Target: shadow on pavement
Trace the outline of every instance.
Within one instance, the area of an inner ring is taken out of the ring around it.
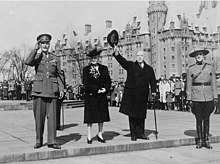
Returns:
[[[157,132],[155,130],[145,129],[145,132],[144,132],[146,136],[148,136],[152,133],[155,134]],[[130,133],[123,136],[127,137],[130,137]],[[121,131],[128,131],[130,130],[124,129]]]
[[[77,126],[80,124],[74,123],[72,124],[67,124],[63,126],[63,130],[66,129]]]
[[[120,135],[120,133],[113,131],[105,131],[103,134],[103,138],[104,136],[105,140],[113,140],[114,138],[115,137]]]
[[[190,136],[197,138],[197,131],[195,130],[185,130],[184,133],[185,135]],[[212,134],[209,134],[209,136],[212,136]]]
[[[72,133],[68,135],[65,135],[57,137],[58,143],[61,145],[63,145],[69,142],[75,140],[73,141],[78,141],[81,137],[82,135],[78,133]]]

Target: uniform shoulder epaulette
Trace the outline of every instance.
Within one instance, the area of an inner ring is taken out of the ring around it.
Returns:
[[[189,66],[189,68],[195,65],[196,64],[193,64]]]

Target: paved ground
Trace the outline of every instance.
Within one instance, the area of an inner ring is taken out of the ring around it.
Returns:
[[[196,136],[195,125],[195,120],[193,114],[189,112],[165,111],[157,110],[158,135],[158,139],[157,141],[153,132],[155,131],[153,111],[148,110],[148,117],[146,121],[145,132],[150,136],[150,141],[140,140],[136,142],[131,141],[129,135],[128,117],[118,112],[118,107],[110,107],[110,113],[111,121],[104,124],[104,136],[107,141],[107,144],[98,143],[95,137],[92,145],[88,145],[86,142],[86,126],[83,122],[83,108],[65,109],[64,116],[65,114],[65,123],[64,130],[57,133],[58,143],[62,146],[62,150],[57,150],[49,149],[45,146],[36,150],[32,148],[35,142],[35,136],[33,112],[30,110],[8,111],[0,111],[0,163],[3,162],[28,161],[59,158],[100,154],[141,150],[172,147],[188,145],[194,145]],[[220,142],[220,130],[219,126],[220,122],[220,115],[213,115],[211,117],[211,126],[210,130],[212,142]],[[93,136],[97,135],[97,125],[94,123],[93,130]],[[45,125],[44,145],[46,144],[47,134],[47,129]]]
[[[220,162],[220,155],[219,157],[220,149],[220,143],[216,143],[211,145],[215,148],[211,150],[204,148],[203,148],[199,150],[194,148],[196,147],[194,146],[185,146],[170,148],[153,149],[149,150],[139,151],[124,152],[118,153],[112,153],[99,155],[83,156],[79,157],[65,158],[49,160],[33,161],[14,163],[12,164],[69,164],[79,164],[77,163],[84,164],[132,164],[136,163],[141,164],[205,164],[209,163],[214,164],[219,164]]]

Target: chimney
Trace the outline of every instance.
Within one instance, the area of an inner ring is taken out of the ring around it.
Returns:
[[[112,28],[112,21],[111,20],[107,20],[106,22],[106,26],[107,30],[108,28]]]
[[[91,24],[85,24],[85,35],[88,35],[91,31]]]

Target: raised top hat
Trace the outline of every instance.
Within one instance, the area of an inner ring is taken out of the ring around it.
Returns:
[[[50,41],[52,38],[53,37],[49,34],[41,34],[37,37],[37,41],[40,42],[50,42]]]
[[[193,49],[191,53],[188,55],[191,57],[196,57],[197,53],[202,52],[204,56],[205,55],[206,55],[210,52],[208,50],[199,48],[194,48],[196,49]]]
[[[87,54],[88,57],[92,57],[99,56],[101,54],[102,50],[103,49],[98,49],[96,48],[92,50]]]
[[[118,44],[119,38],[118,32],[116,30],[112,30],[107,36],[107,42],[109,43],[111,47],[113,47]]]

